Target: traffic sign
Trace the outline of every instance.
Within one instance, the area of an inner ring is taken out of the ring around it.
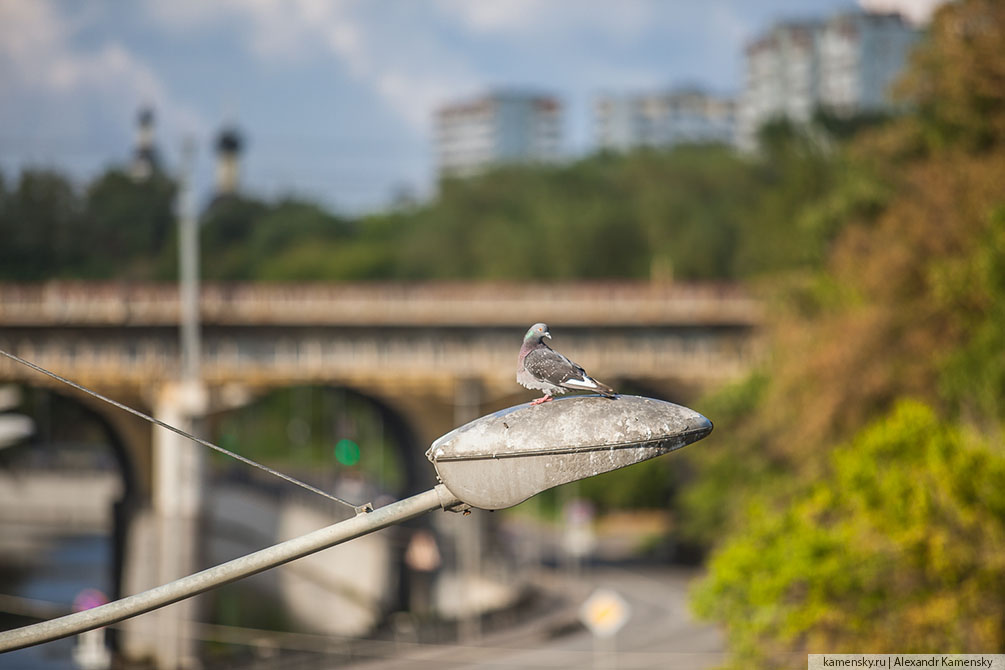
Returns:
[[[584,625],[597,637],[610,637],[616,634],[625,624],[631,616],[631,609],[629,604],[617,593],[609,589],[597,588],[580,607],[579,616]]]

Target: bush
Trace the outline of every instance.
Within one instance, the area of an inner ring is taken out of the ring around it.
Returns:
[[[698,615],[715,618],[728,624],[731,648],[743,667],[777,667],[792,652],[944,653],[1005,652],[1005,456],[939,420],[929,408],[917,402],[903,402],[885,419],[864,430],[852,443],[833,452],[829,474],[808,488],[778,515],[765,501],[750,509],[747,529],[725,545],[710,564],[710,574],[693,591],[693,605]]]

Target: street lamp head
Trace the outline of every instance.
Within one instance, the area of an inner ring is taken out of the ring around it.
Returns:
[[[456,498],[473,507],[491,510],[513,506],[549,488],[620,468],[679,449],[708,435],[714,426],[707,418],[686,407],[650,398],[623,395],[614,400],[598,396],[567,397],[534,406],[523,404],[482,417],[456,429],[436,440],[425,455],[434,465],[441,482]]]

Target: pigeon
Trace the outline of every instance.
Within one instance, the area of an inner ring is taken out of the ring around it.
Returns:
[[[526,388],[542,390],[544,395],[530,404],[535,405],[552,400],[554,394],[561,394],[571,391],[593,391],[612,399],[616,397],[616,393],[613,389],[589,376],[583,368],[549,347],[542,339],[551,337],[548,327],[545,323],[536,323],[527,331],[518,358],[517,381]]]

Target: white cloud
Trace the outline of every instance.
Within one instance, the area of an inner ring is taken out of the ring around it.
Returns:
[[[654,16],[667,8],[660,6],[662,0],[635,0],[614,5],[608,0],[551,0],[544,2],[537,0],[436,0],[435,4],[440,14],[476,33],[510,36],[546,35],[551,38],[577,34],[584,29],[598,31],[622,40],[631,39],[651,28]]]
[[[916,24],[926,23],[937,8],[947,0],[859,0],[859,4],[865,9],[872,11],[885,12],[898,12]]]
[[[438,45],[433,34],[385,19],[396,11],[421,10],[421,5],[382,3],[378,6],[354,0],[219,0],[211,4],[197,0],[176,0],[169,3],[152,3],[149,7],[155,16],[170,26],[186,29],[213,24],[224,20],[243,24],[249,49],[264,62],[295,61],[320,48],[335,55],[353,77],[371,87],[399,117],[416,131],[427,129],[432,109],[443,101],[473,87],[477,79],[458,57]]]
[[[442,13],[460,20],[474,30],[480,32],[506,33],[516,30],[523,31],[530,27],[545,6],[536,0],[498,0],[486,2],[472,2],[468,0],[438,0],[437,4]]]
[[[710,7],[710,15],[712,23],[717,29],[725,43],[736,45],[741,45],[750,38],[751,26],[739,16],[735,10],[728,6],[718,4]]]
[[[57,25],[47,17],[51,14],[51,9],[43,3],[24,3],[13,0],[0,0],[0,53],[7,57],[24,57],[30,55],[36,44],[51,44],[57,37]]]
[[[87,50],[72,47],[72,29],[70,21],[50,2],[36,1],[0,0],[0,114],[5,120],[4,132],[28,145],[34,139],[48,147],[45,151],[31,151],[32,156],[55,160],[60,149],[52,149],[56,142],[85,143],[93,136],[114,128],[130,134],[135,112],[142,105],[151,103],[168,122],[163,125],[178,132],[203,132],[206,126],[199,114],[190,107],[174,99],[155,72],[119,43],[110,40]]]
[[[316,4],[308,0],[288,0],[284,3],[271,0],[215,0],[211,3],[200,0],[174,0],[170,2],[151,2],[143,5],[158,25],[183,33],[224,22],[247,35],[247,44],[253,52],[264,60],[278,59],[285,60],[295,60],[304,56],[315,35],[311,17],[327,11],[338,10],[338,2]]]
[[[434,109],[447,101],[480,92],[501,77],[508,83],[551,86],[556,78],[575,86],[597,86],[606,81],[621,85],[657,84],[665,77],[659,63],[620,62],[596,56],[583,42],[583,33],[601,36],[609,43],[631,51],[638,39],[654,30],[655,18],[666,11],[660,0],[638,0],[613,6],[606,0],[433,0],[424,3],[411,0],[248,0],[174,0],[143,5],[161,25],[183,31],[226,24],[265,65],[273,67],[326,53],[334,55],[345,71],[375,92],[393,113],[416,132],[427,132]],[[510,61],[521,65],[493,73],[478,69],[469,52],[473,40],[492,41],[497,53],[520,48]]]

